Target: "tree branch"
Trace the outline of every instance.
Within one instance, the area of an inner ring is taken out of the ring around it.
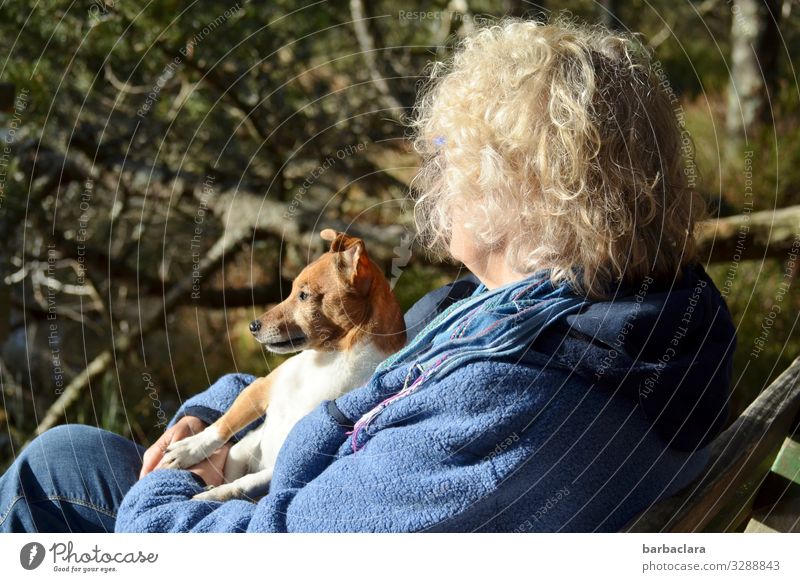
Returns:
[[[368,71],[384,105],[398,122],[402,120],[405,109],[393,94],[383,74],[378,66],[375,43],[367,25],[368,19],[363,2],[359,0],[351,0],[350,7],[355,34]]]
[[[710,263],[738,260],[759,260],[765,258],[784,258],[800,235],[800,205],[771,211],[762,211],[732,216],[708,222],[702,225],[698,234],[699,256]]]

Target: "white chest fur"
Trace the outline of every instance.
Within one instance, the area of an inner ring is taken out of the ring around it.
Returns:
[[[294,425],[323,401],[334,399],[366,383],[379,363],[386,358],[386,354],[376,349],[371,342],[365,342],[345,352],[324,352],[309,350],[301,352],[283,364],[270,391],[270,399],[266,418],[260,430],[254,431],[234,447],[230,452],[235,460],[247,456],[246,466],[234,468],[235,461],[225,470],[226,480],[235,479],[240,471],[246,473],[272,469],[281,446]]]
[[[281,369],[270,393],[270,401],[268,411],[268,418],[299,415],[303,416],[312,410],[322,400],[333,399],[365,383],[370,377],[377,366],[386,356],[374,348],[373,344],[365,342],[345,352],[321,352],[313,350],[306,350],[288,360]]]

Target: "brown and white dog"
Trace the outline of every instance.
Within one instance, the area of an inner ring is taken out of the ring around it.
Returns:
[[[236,433],[267,412],[263,426],[250,432],[230,449],[224,468],[225,483],[197,495],[196,499],[219,500],[262,497],[268,490],[277,454],[289,432],[296,422],[325,400],[334,399],[366,383],[380,362],[404,346],[406,338],[404,319],[399,305],[381,270],[368,256],[363,240],[325,228],[319,235],[331,243],[329,251],[306,267],[293,282],[291,296],[249,324],[256,340],[275,353],[302,352],[281,363],[267,376],[258,379],[244,389],[226,413],[202,432],[169,445],[161,463],[165,468],[188,468],[205,459],[229,440]]]

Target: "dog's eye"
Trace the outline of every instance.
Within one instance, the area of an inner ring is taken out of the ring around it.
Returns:
[[[303,291],[301,291],[298,296],[298,297],[300,301],[304,301],[308,299],[309,295],[307,292]]]

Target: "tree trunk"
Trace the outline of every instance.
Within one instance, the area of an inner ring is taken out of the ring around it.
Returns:
[[[603,25],[610,30],[622,30],[625,29],[619,19],[619,4],[617,0],[600,0],[599,4],[600,14],[600,19]]]
[[[778,0],[734,0],[732,9],[731,48],[731,64],[726,126],[729,137],[736,139],[746,138],[758,124],[770,121],[772,116],[770,101],[777,78],[778,53],[780,46],[780,35],[778,24],[781,12]]]

